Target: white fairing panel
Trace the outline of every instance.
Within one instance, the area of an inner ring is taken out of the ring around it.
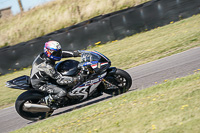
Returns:
[[[83,84],[76,88],[71,92],[70,91],[69,95],[74,96],[83,96],[83,99],[80,100],[82,100],[86,99],[89,95],[91,93],[94,91],[95,91],[95,90],[101,82],[104,77],[105,77],[106,73],[106,72],[104,73],[97,78],[83,83]],[[87,91],[90,86],[89,92]]]

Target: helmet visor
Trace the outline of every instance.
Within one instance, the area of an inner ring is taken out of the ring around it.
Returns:
[[[57,51],[54,51],[52,54],[52,56],[57,57],[61,57],[62,55],[62,50],[61,49]]]

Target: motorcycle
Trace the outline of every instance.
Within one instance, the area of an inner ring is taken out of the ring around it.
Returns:
[[[104,93],[109,94],[115,96],[127,92],[130,88],[132,84],[132,80],[130,75],[126,71],[119,69],[115,67],[110,67],[111,61],[107,57],[100,53],[96,51],[87,51],[81,50],[81,61],[71,60],[71,59],[60,62],[56,64],[55,68],[58,72],[64,76],[75,76],[83,74],[87,75],[87,79],[83,83],[79,82],[78,84],[71,87],[66,87],[67,94],[64,98],[61,103],[56,103],[56,109],[67,106],[71,105],[100,96]],[[6,82],[7,87],[17,89],[28,90],[19,95],[15,103],[15,108],[18,114],[22,117],[28,120],[35,121],[49,117],[54,112],[55,108],[44,102],[44,99],[50,95],[46,92],[42,92],[34,89],[31,85],[29,76],[24,75]],[[107,63],[109,67],[95,74],[97,69],[105,65]]]

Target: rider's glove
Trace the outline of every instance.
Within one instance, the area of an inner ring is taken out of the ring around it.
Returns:
[[[85,82],[87,79],[87,75],[82,75],[82,74],[76,77],[73,77],[74,82]]]
[[[79,63],[77,68],[79,69],[83,69],[83,64],[85,63]]]
[[[74,51],[74,57],[81,57],[81,52],[79,51]]]
[[[65,85],[70,84],[73,82],[73,78],[71,77],[63,76],[63,77],[57,80],[56,82],[61,85]]]

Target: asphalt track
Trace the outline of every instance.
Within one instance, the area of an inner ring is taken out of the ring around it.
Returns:
[[[200,47],[197,47],[181,53],[177,54],[164,58],[145,64],[132,68],[127,70],[132,77],[133,83],[133,84],[130,91],[143,89],[149,87],[153,85],[157,82],[157,83],[161,83],[165,80],[173,79],[195,73],[195,70],[200,69]],[[24,119],[19,116],[16,112],[13,106],[8,108],[0,110],[0,133],[4,133],[16,130],[17,129],[33,124],[33,122]],[[70,111],[74,109],[80,108],[87,105],[93,104],[106,99],[110,98],[110,96],[108,95],[103,95],[103,96],[87,101],[84,102],[80,104],[77,104],[73,106],[62,108],[57,110],[53,113],[53,117],[57,115],[65,113]]]

